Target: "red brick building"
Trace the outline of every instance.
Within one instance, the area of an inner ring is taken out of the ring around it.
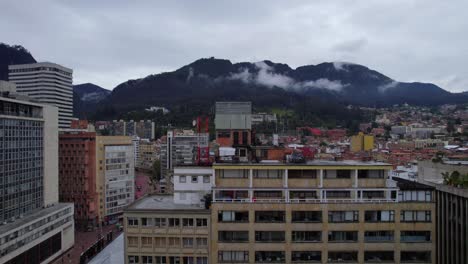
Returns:
[[[98,195],[96,189],[96,133],[92,132],[82,132],[74,134],[61,134],[59,137],[59,200],[62,202],[71,202],[75,204],[75,226],[79,229],[85,229],[95,226],[98,222]]]

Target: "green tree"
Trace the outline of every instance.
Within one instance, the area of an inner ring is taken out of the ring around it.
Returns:
[[[153,182],[159,182],[161,178],[161,164],[160,160],[157,160],[153,162],[151,173],[152,178]]]

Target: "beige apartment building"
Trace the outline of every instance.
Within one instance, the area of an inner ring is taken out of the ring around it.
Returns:
[[[213,164],[215,178],[211,211],[211,234],[210,263],[409,263],[435,263],[435,206],[433,200],[433,190],[402,182],[397,182],[387,178],[391,165],[383,163],[350,161],[317,161],[300,164],[269,163],[261,164]]]
[[[173,195],[154,195],[144,197],[130,205],[124,212],[124,220],[125,240],[124,244],[125,252],[125,263],[165,264],[168,263],[180,264],[184,263],[197,264],[207,264],[209,259],[210,221],[210,211],[197,205],[179,204],[174,202]]]
[[[173,264],[198,263],[277,263],[435,263],[435,207],[433,196],[434,188],[401,179],[388,179],[388,172],[393,166],[384,163],[352,161],[323,161],[317,160],[302,164],[288,164],[277,162],[261,163],[213,164],[212,196],[213,200],[209,211],[198,205],[179,204],[172,196],[157,195],[145,197],[135,202],[125,210],[125,263],[166,263]]]

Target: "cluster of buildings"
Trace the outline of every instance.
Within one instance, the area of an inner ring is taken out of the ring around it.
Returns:
[[[251,104],[247,102],[217,102],[216,109],[214,142],[209,142],[196,137],[209,137],[203,133],[188,132],[169,136],[162,145],[167,149],[178,136],[186,136],[185,147],[168,148],[179,155],[169,155],[161,149],[161,157],[170,172],[164,180],[173,187],[165,193],[148,195],[134,202],[124,210],[125,250],[125,263],[374,263],[437,263],[437,223],[435,187],[410,180],[394,177],[390,172],[395,168],[390,164],[366,158],[350,160],[341,158],[317,159],[318,150],[308,151],[307,146],[285,141],[279,136],[273,136],[270,144],[256,145],[252,127]],[[368,147],[370,141],[362,134],[355,137],[361,148]],[[197,162],[205,155],[198,156],[208,146],[209,163]],[[325,150],[330,146],[321,146],[320,151]],[[184,160],[182,153],[192,158]]]

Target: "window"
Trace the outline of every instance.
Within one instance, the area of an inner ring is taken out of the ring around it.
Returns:
[[[431,222],[431,211],[401,211],[400,221],[403,222]]]
[[[180,257],[172,256],[170,257],[169,258],[169,264],[180,264],[181,259]]]
[[[197,183],[198,181],[198,176],[192,176],[191,179],[192,184],[193,183]]]
[[[208,264],[208,257],[197,257],[197,264]]]
[[[183,218],[182,220],[184,228],[185,227],[193,227],[194,225],[194,219],[190,218]]]
[[[170,237],[168,238],[169,242],[169,246],[174,247],[180,247],[180,238],[176,237]]]
[[[185,237],[182,239],[183,243],[183,247],[186,248],[193,248],[194,244],[194,240],[193,238],[189,238]]]
[[[282,199],[283,197],[283,192],[281,191],[254,191],[254,198],[257,199]]]
[[[358,170],[358,178],[364,178],[375,179],[379,179],[384,178],[384,174],[385,175],[383,170]]]
[[[221,170],[219,171],[221,179],[222,178],[248,178],[249,176],[249,170],[244,170],[240,169],[242,170]]]
[[[165,227],[166,225],[166,218],[155,218],[154,221],[156,227]]]
[[[129,226],[138,226],[138,218],[129,217],[128,219],[127,217],[127,221]]]
[[[131,264],[138,264],[139,262],[139,256],[128,256],[128,262]]]
[[[239,223],[244,222],[248,222],[249,220],[249,212],[247,211],[219,211],[218,214],[218,222],[237,222]]]
[[[152,242],[152,237],[141,237],[141,241],[142,247],[151,248],[153,243]]]
[[[283,170],[253,170],[254,178],[258,178],[275,179],[281,179],[283,175]]]
[[[195,264],[194,259],[194,257],[183,257],[183,264]]]
[[[186,176],[179,176],[179,183],[186,183]]]
[[[264,222],[268,223],[275,222],[285,222],[285,211],[256,211],[255,214],[255,222]]]
[[[138,237],[132,237],[130,236],[126,239],[128,239],[128,245],[131,247],[138,247]]]
[[[155,246],[155,247],[159,248],[163,248],[166,247],[166,238],[164,237],[156,237],[154,238]]]
[[[429,231],[401,231],[401,235],[400,236],[401,242],[430,242],[431,240],[431,232]]]
[[[365,222],[394,222],[395,219],[394,218],[395,211],[391,210],[392,211],[365,211]]]
[[[142,264],[153,264],[153,257],[151,256],[142,256]]]
[[[249,260],[249,256],[248,251],[219,251],[218,254],[218,262],[221,263],[225,263],[248,262]]]
[[[317,170],[288,170],[288,178],[291,179],[315,179],[317,176]]]
[[[362,194],[362,198],[369,199],[384,199],[385,197],[385,192],[383,191],[363,191]]]
[[[248,242],[249,240],[248,231],[218,231],[218,241],[228,243]]]
[[[351,198],[351,192],[349,191],[326,191],[326,198],[331,199],[346,199]]]
[[[166,261],[166,257],[164,256],[155,256],[155,264],[164,264],[168,263]]]
[[[258,242],[284,242],[285,240],[285,232],[281,231],[255,231],[255,241]]]
[[[285,252],[283,251],[256,251],[255,254],[255,261],[259,263],[285,263]]]
[[[203,176],[203,183],[210,183],[210,176]]]
[[[293,259],[291,259],[293,263],[296,262],[303,263],[316,262],[320,263],[321,261],[321,251],[292,251],[291,258]]]
[[[142,226],[148,227],[150,226],[154,226],[153,219],[151,218],[141,218],[142,224]]]
[[[394,240],[394,232],[392,231],[365,231],[364,236],[365,243],[366,242],[393,242]]]
[[[322,212],[320,211],[292,211],[292,222],[322,222]]]
[[[357,242],[358,240],[358,232],[356,231],[330,231],[328,234],[328,241],[331,242]]]
[[[394,251],[365,251],[364,254],[364,261],[368,262],[377,263],[393,263],[394,261]]]
[[[319,242],[322,240],[321,235],[322,237],[322,232],[320,231],[292,231],[292,241],[296,243],[318,242]]]
[[[411,263],[420,262],[427,263],[431,263],[431,252],[429,251],[401,251],[401,263]]]
[[[328,254],[328,262],[357,262],[358,260],[358,252],[356,251],[343,251],[345,252],[339,251],[329,251]]]
[[[178,218],[169,218],[168,221],[169,223],[169,227],[179,227],[180,225],[180,219]]]
[[[351,170],[325,170],[323,171],[324,175],[324,178],[329,179],[349,179],[351,176]]]
[[[399,201],[414,201],[427,202],[431,202],[432,200],[432,191],[428,190],[417,191],[409,190],[399,191],[399,198],[398,196]]]
[[[358,222],[359,220],[359,211],[329,211],[328,214],[328,219],[329,223],[349,222]]]
[[[196,243],[198,248],[207,248],[208,244],[208,242],[207,238],[196,238]]]
[[[166,257],[164,256],[155,256],[155,264],[164,264],[168,263],[166,261]]]
[[[196,222],[197,227],[207,227],[207,219],[205,218],[198,218],[197,217]]]
[[[290,191],[290,198],[293,199],[317,199],[318,197],[317,192],[315,191]]]

